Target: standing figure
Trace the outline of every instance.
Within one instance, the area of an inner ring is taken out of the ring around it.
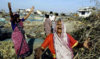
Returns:
[[[52,26],[51,21],[49,18],[49,15],[45,14],[45,19],[46,17],[44,24],[44,28],[46,35],[46,36],[50,34],[51,32],[51,24]]]
[[[52,11],[51,10],[49,17],[51,21],[55,21],[55,14],[54,16]]]
[[[57,13],[55,13],[55,20],[56,22],[59,18],[59,14]]]
[[[53,34],[53,30],[55,25],[55,14],[54,16],[52,11],[51,10],[49,17],[49,19],[51,20],[52,28],[51,26],[51,31]]]
[[[28,18],[32,11],[33,11],[34,7],[32,7],[30,12],[23,18],[21,19],[19,18],[19,14],[13,14],[12,11],[11,7],[11,3],[8,3],[8,6],[11,19],[11,25],[13,30],[12,34],[12,38],[14,45],[15,50],[17,55],[17,59],[19,58],[23,58],[22,59],[29,55],[30,53],[30,51],[27,43],[25,39],[25,34],[24,36],[25,32],[23,29],[23,22]]]

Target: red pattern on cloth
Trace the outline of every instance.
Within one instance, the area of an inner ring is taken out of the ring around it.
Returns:
[[[78,41],[76,40],[69,34],[67,34],[69,38],[69,40],[70,44],[69,42],[70,47],[71,47]]]
[[[17,26],[16,27],[13,32],[12,34],[12,38],[14,45],[14,47],[15,49],[17,55],[20,48],[23,37],[24,38],[22,32],[21,34],[21,30],[20,32]],[[24,39],[22,47],[22,48],[19,55],[21,55],[29,51],[29,48],[27,43],[25,39]],[[23,24],[21,20],[19,24],[21,24],[19,25],[23,27]]]

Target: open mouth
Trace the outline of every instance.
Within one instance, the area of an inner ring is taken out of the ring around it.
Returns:
[[[61,28],[56,28],[59,29],[63,29]]]

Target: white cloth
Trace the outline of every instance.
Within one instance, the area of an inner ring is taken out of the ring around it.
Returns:
[[[56,58],[59,59],[72,59],[73,58],[73,54],[70,47],[69,46],[68,37],[66,33],[66,29],[64,25],[63,24],[64,29],[63,27],[63,34],[62,32],[63,37],[61,38],[60,38],[55,31],[54,36],[54,45],[56,54]]]
[[[73,55],[72,57],[72,53],[69,47],[67,46],[65,46],[64,41],[67,42],[67,40],[62,41],[58,36],[55,32],[54,36],[57,38],[55,39],[54,40],[55,43],[54,43],[56,54],[56,59],[72,59]],[[66,43],[66,45],[67,45],[67,44]]]
[[[55,16],[54,15],[50,15],[49,18],[52,22],[53,21],[55,20]]]

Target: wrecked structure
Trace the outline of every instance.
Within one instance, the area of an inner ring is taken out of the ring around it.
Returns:
[[[96,8],[94,7],[86,7],[84,8],[80,8],[78,11],[78,16],[84,18],[86,18],[90,16],[91,14],[92,16],[92,13],[96,11]]]

